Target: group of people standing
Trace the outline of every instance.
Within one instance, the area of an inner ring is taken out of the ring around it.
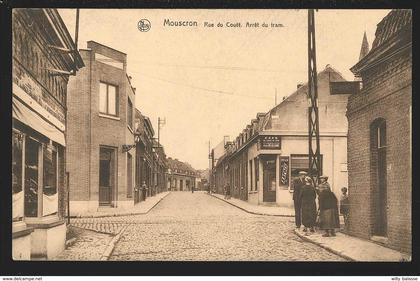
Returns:
[[[329,184],[327,175],[319,177],[320,183],[316,186],[312,180],[305,171],[299,171],[299,177],[293,181],[294,191],[293,197],[295,212],[295,221],[297,229],[299,229],[303,223],[304,228],[303,230],[308,236],[309,232],[315,232],[314,226],[318,225],[320,229],[325,231],[324,237],[336,236],[335,229],[340,228],[338,206],[338,201]],[[316,199],[318,196],[318,211],[317,208]]]

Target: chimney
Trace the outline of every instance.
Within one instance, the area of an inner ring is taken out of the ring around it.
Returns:
[[[303,86],[303,83],[299,82],[297,85],[297,89],[298,89]]]

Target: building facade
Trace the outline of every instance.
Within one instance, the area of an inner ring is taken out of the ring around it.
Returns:
[[[54,9],[13,9],[12,20],[13,91],[12,100],[13,129],[12,136],[12,214],[13,260],[28,260],[32,258],[52,258],[65,248],[66,229],[65,218],[67,214],[67,190],[65,173],[67,120],[66,100],[69,75],[75,74],[77,70],[83,66],[83,62],[71,37],[58,12]],[[63,52],[59,49],[66,49],[70,52]]]
[[[136,180],[135,203],[146,200],[146,198],[152,195],[152,187],[154,187],[153,176],[154,161],[153,150],[153,141],[154,131],[150,119],[146,116],[142,115],[138,109],[135,109],[135,114],[136,130],[138,135],[139,140],[136,145]]]
[[[301,170],[308,171],[309,166],[308,147],[308,114],[307,85],[299,85],[296,91],[267,113],[259,113],[246,127],[233,142],[228,142],[225,146],[225,154],[218,159],[213,170],[213,176],[217,192],[222,194],[224,185],[229,181],[232,196],[256,204],[261,204],[287,206],[292,206],[293,187],[292,180]],[[345,80],[340,73],[328,66],[318,74],[318,96],[320,143],[322,173],[329,176],[329,181],[334,192],[339,196],[341,187],[347,186],[347,127],[346,110],[348,94],[333,94],[330,90],[330,82],[344,82]]]
[[[412,237],[412,221],[411,217],[412,197],[411,143],[412,73],[412,38],[411,31],[412,15],[410,10],[393,10],[378,24],[371,50],[351,69],[354,74],[362,79],[363,87],[359,93],[349,97],[347,115],[349,124],[348,143],[350,215],[349,224],[349,230],[350,234],[379,242],[398,250],[411,253]]]
[[[68,114],[68,123],[67,170],[69,174],[70,198],[70,212],[74,214],[95,211],[99,208],[128,208],[134,205],[134,177],[136,148],[126,151],[122,145],[134,145],[134,117],[135,89],[131,84],[131,77],[127,75],[127,54],[93,41],[87,41],[87,49],[80,49],[80,53],[87,66],[69,81]]]
[[[188,163],[182,162],[177,159],[172,159],[170,156],[167,160],[167,189],[171,191],[191,191],[193,188],[196,189],[196,179],[199,175]]]

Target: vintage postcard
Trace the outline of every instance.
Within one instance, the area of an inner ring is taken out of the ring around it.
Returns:
[[[409,262],[412,258],[412,118],[412,9],[178,9],[14,8],[11,13],[12,95],[12,187],[12,260],[19,261],[271,261]]]

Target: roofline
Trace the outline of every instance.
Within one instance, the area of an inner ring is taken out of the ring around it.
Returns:
[[[106,48],[110,49],[126,56],[127,56],[127,54],[123,52],[108,46],[93,40],[89,40],[88,42],[87,40],[87,43],[92,42],[96,44],[100,45]]]
[[[56,26],[52,27],[57,31],[58,35],[66,45],[62,47],[69,48],[72,52],[68,54],[75,65],[75,71],[85,66],[82,58],[78,51],[76,46],[68,30],[66,25],[65,25],[61,16],[55,8],[43,8],[45,15],[52,21],[50,22]]]

